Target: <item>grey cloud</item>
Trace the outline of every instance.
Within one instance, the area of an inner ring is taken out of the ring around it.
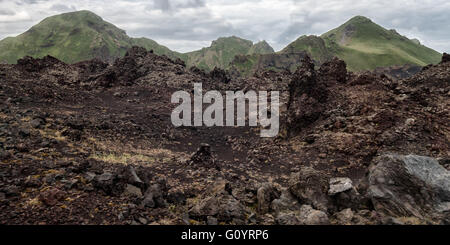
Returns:
[[[0,10],[0,15],[3,15],[10,16],[15,14],[15,12],[11,10],[1,9]]]
[[[63,12],[75,11],[77,9],[73,6],[69,6],[62,4],[56,4],[52,5],[50,9],[54,11]]]
[[[171,6],[169,0],[154,0],[154,6],[156,9],[160,9],[161,10],[166,11],[170,10]]]

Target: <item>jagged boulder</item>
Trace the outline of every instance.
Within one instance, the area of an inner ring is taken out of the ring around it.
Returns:
[[[215,67],[209,74],[212,80],[223,83],[229,83],[231,79],[230,78],[230,77],[225,70]]]
[[[188,165],[193,166],[213,167],[217,167],[214,154],[212,152],[211,148],[209,144],[202,143],[195,153],[194,152],[188,161]]]
[[[287,125],[288,133],[291,135],[297,132],[301,131],[301,129],[308,126],[317,120],[324,111],[323,103],[327,100],[328,93],[326,88],[322,83],[318,82],[316,71],[314,69],[314,63],[307,55],[302,61],[302,65],[298,68],[289,84],[289,93]]]
[[[375,159],[369,171],[368,179],[369,183],[368,194],[376,210],[395,217],[406,216],[413,216],[422,219],[442,219],[442,217],[448,216],[450,211],[450,172],[441,166],[436,159],[424,156],[408,155],[385,154]]]
[[[329,207],[329,198],[327,194],[328,190],[328,179],[325,173],[321,172],[310,167],[302,167],[299,172],[292,174],[289,180],[289,189],[292,194],[298,198],[301,203],[311,205],[316,209],[321,210],[326,212]]]
[[[345,83],[347,80],[347,70],[345,61],[338,59],[340,58],[334,57],[333,59],[322,64],[320,68],[319,69],[320,78],[326,82],[329,80],[334,80],[341,83]]]
[[[442,60],[441,61],[441,65],[443,63],[450,62],[450,54],[444,53],[443,52]]]
[[[258,213],[263,214],[264,214],[270,211],[271,203],[273,200],[279,198],[280,194],[279,190],[278,190],[270,183],[265,183],[258,189],[257,194],[257,207]]]
[[[228,222],[241,223],[245,219],[247,212],[243,204],[232,195],[230,190],[229,184],[222,182],[215,185],[212,190],[208,191],[202,199],[188,211],[189,216],[194,219],[206,221],[209,217],[213,217],[222,222]]]

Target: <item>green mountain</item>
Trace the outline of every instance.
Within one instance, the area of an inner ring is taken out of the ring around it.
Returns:
[[[182,56],[178,53],[174,52],[150,39],[142,38],[130,38],[124,31],[105,21],[100,17],[89,11],[78,11],[49,17],[45,19],[24,33],[16,37],[10,37],[0,41],[0,61],[4,61],[8,63],[14,63],[19,59],[27,55],[35,57],[42,57],[47,55],[51,55],[67,63],[72,63],[96,57],[107,61],[124,55],[128,49],[134,45],[142,46],[149,50],[153,49],[155,53],[162,55],[163,54],[173,57],[177,57]]]
[[[197,51],[186,53],[187,57],[187,66],[196,66],[202,69],[208,70],[212,70],[215,66],[223,69],[227,69],[233,60],[236,55],[257,54],[265,54],[274,52],[273,48],[264,41],[255,44],[251,41],[240,38],[235,36],[229,37],[222,37],[212,42],[211,46]]]
[[[399,34],[394,30],[388,30],[374,23],[368,18],[360,16],[356,16],[337,28],[330,31],[320,36],[302,36],[277,53],[269,55],[249,55],[245,57],[240,56],[233,60],[231,69],[239,71],[241,74],[248,75],[260,68],[271,67],[274,69],[281,69],[281,68],[293,70],[300,64],[298,58],[304,52],[311,56],[316,62],[321,63],[335,56],[345,61],[349,70],[355,71],[372,70],[378,67],[386,67],[396,65],[404,65],[406,64],[424,66],[428,64],[437,63],[440,61],[442,55],[434,50],[424,46],[416,39],[409,39]]]
[[[337,28],[326,33],[320,36],[325,42],[330,53],[344,60],[352,70],[363,70],[374,69],[377,67],[382,67],[407,64],[423,66],[433,63],[438,63],[442,55],[435,51],[422,45],[415,39],[411,40],[406,37],[399,34],[394,30],[388,30],[374,23],[370,19],[360,16],[356,16]]]

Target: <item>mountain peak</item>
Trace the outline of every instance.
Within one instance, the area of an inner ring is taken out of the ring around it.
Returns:
[[[233,36],[224,37],[220,37],[216,40],[212,41],[212,45],[210,46],[223,45],[237,45],[235,44],[251,47],[253,44],[253,42],[249,40],[244,39],[233,35]]]
[[[247,54],[266,54],[273,53],[275,52],[273,48],[264,40],[253,45],[250,49]]]
[[[355,16],[348,20],[345,24],[356,23],[372,23],[372,20],[364,16],[357,15],[359,16]]]

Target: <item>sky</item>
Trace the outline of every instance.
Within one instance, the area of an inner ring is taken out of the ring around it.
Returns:
[[[146,37],[179,52],[187,52],[209,46],[211,42],[219,37],[235,35],[255,42],[266,40],[277,52],[302,35],[319,35],[339,26],[354,16],[361,15],[388,29],[395,29],[401,34],[411,38],[417,38],[423,44],[440,52],[450,52],[450,0],[380,0],[376,1],[360,0],[199,0],[79,0],[0,0],[0,39],[21,34],[46,17],[62,13],[83,10],[90,10],[125,31],[132,37]]]

